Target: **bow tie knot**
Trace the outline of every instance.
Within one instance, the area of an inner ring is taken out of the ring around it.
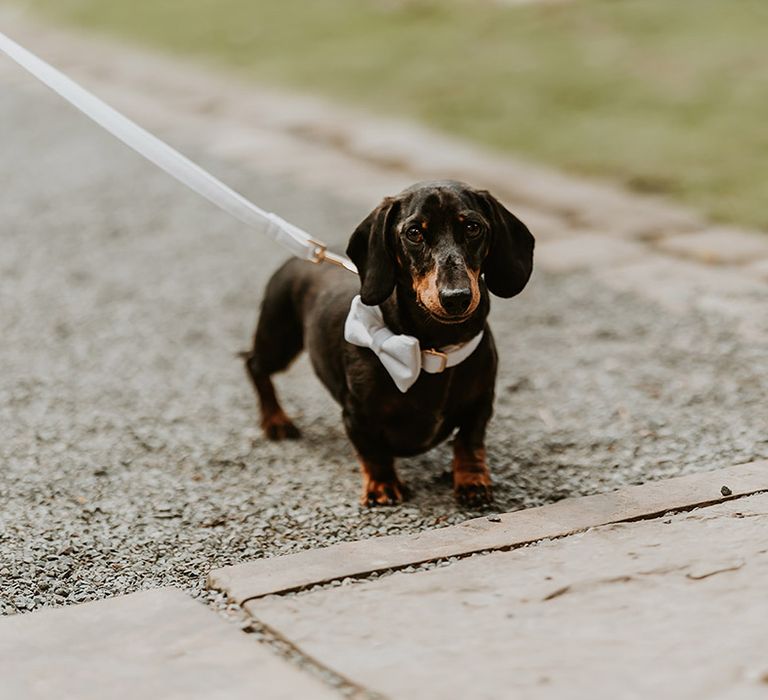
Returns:
[[[417,380],[422,370],[431,373],[438,373],[461,362],[474,352],[483,337],[482,331],[469,342],[440,350],[421,351],[419,340],[413,336],[393,333],[385,324],[381,310],[378,306],[365,306],[358,295],[353,300],[345,323],[344,336],[346,341],[357,346],[371,349],[377,356],[401,392],[405,393]],[[436,355],[442,360],[436,366],[433,361]]]

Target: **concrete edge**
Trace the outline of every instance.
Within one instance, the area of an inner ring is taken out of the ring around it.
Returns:
[[[756,462],[629,487],[608,493],[563,500],[553,504],[496,516],[476,518],[461,524],[411,535],[388,536],[344,543],[212,570],[207,579],[207,587],[225,592],[234,602],[241,604],[250,599],[298,590],[335,580],[424,563],[454,556],[464,556],[481,551],[509,549],[545,539],[567,536],[597,526],[657,517],[667,512],[685,510],[706,506],[768,490],[768,459]]]

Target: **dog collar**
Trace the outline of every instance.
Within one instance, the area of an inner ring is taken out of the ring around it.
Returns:
[[[380,307],[363,305],[359,294],[352,301],[345,324],[344,333],[345,340],[354,345],[371,349],[377,356],[401,392],[405,393],[417,380],[421,371],[433,374],[437,374],[461,363],[473,353],[481,342],[483,335],[483,330],[468,342],[435,349],[422,350],[417,338],[403,334],[395,334],[386,326]]]

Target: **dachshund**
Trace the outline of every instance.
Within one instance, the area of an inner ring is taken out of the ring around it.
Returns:
[[[454,434],[452,467],[454,492],[459,504],[475,508],[492,502],[491,480],[484,444],[487,423],[492,415],[498,352],[487,321],[490,305],[489,293],[506,299],[522,292],[532,274],[534,238],[526,226],[489,193],[455,181],[418,183],[393,197],[387,197],[353,232],[346,253],[359,270],[359,279],[340,268],[293,259],[277,270],[268,282],[251,351],[244,354],[247,372],[259,399],[263,432],[269,440],[296,439],[301,433],[280,407],[270,375],[284,370],[306,346],[315,372],[341,407],[345,429],[357,453],[363,474],[362,505],[396,505],[407,493],[395,470],[395,458],[421,454]],[[417,369],[408,390],[400,389],[374,349],[346,341],[345,334],[355,302],[368,312],[373,306],[386,327],[385,336],[402,335],[417,339],[417,347],[438,361],[430,372]],[[469,355],[451,367],[446,348],[463,348],[472,342]]]

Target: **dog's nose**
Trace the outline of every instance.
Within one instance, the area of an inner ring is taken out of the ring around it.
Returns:
[[[462,315],[468,308],[472,299],[472,294],[470,288],[457,288],[453,289],[444,289],[440,291],[439,296],[441,304],[447,313],[454,315]]]

